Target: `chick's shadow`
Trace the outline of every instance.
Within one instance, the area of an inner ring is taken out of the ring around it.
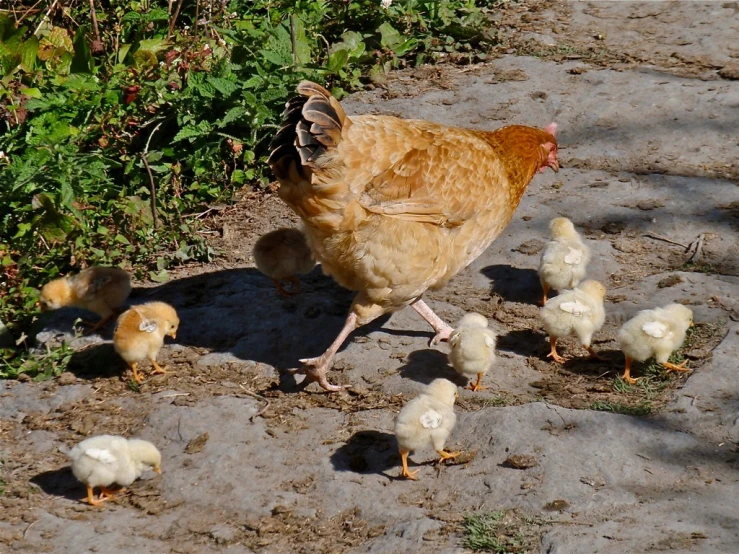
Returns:
[[[396,438],[393,434],[372,430],[358,431],[343,445],[332,454],[330,460],[336,471],[349,471],[361,474],[381,474],[397,465],[400,460]]]
[[[481,273],[492,281],[491,293],[499,295],[507,301],[514,302],[534,304],[541,300],[541,295],[542,291],[540,282],[537,271],[533,269],[528,269],[518,268],[507,265],[492,265],[481,268]]]
[[[434,379],[441,378],[447,379],[459,386],[466,386],[467,380],[456,372],[448,363],[448,357],[445,353],[431,349],[425,349],[412,352],[407,356],[405,365],[399,367],[399,372],[404,377],[425,384],[431,383]]]
[[[70,467],[66,466],[58,469],[42,472],[31,478],[31,482],[40,487],[46,494],[79,502],[85,495],[85,488],[73,475]]]

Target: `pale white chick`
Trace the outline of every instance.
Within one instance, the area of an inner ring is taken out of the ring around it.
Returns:
[[[416,480],[415,474],[420,470],[408,471],[408,455],[412,452],[431,444],[442,460],[458,457],[462,452],[448,452],[444,450],[446,441],[454,427],[456,420],[456,416],[453,409],[455,401],[458,395],[456,385],[445,379],[434,379],[421,394],[407,403],[397,416],[395,424],[395,434],[397,439],[403,467],[401,476],[409,479]]]
[[[684,305],[673,303],[664,307],[640,311],[637,315],[623,325],[618,334],[618,340],[625,355],[625,367],[622,379],[629,384],[635,384],[638,380],[630,376],[631,365],[634,360],[641,362],[652,357],[668,371],[691,371],[686,366],[687,360],[678,365],[668,362],[670,355],[681,346],[685,339],[687,329],[693,325],[693,312]]]
[[[135,306],[123,313],[118,320],[113,339],[114,349],[127,363],[132,370],[135,382],[140,383],[144,380],[138,372],[138,363],[149,359],[154,369],[153,373],[167,373],[164,369],[158,365],[156,359],[163,344],[165,335],[175,339],[179,324],[179,318],[174,308],[163,302],[152,302]]]
[[[468,313],[458,323],[454,332],[450,337],[451,350],[449,354],[449,360],[453,368],[462,375],[470,379],[478,378],[475,384],[470,383],[466,388],[474,391],[483,390],[489,387],[481,385],[482,378],[493,364],[495,360],[496,335],[494,331],[488,328],[488,320],[480,314],[474,313]]]
[[[87,503],[96,506],[126,489],[115,491],[108,488],[115,484],[126,488],[140,477],[145,469],[150,468],[157,473],[161,473],[161,454],[151,442],[137,439],[127,439],[121,436],[101,435],[84,440],[69,451],[68,456],[71,460],[71,469],[76,478],[87,486]],[[98,486],[101,492],[97,500],[94,496],[94,490]]]
[[[307,274],[314,268],[316,264],[306,240],[305,236],[299,229],[289,228],[282,228],[266,234],[259,238],[254,247],[252,253],[258,270],[273,280],[279,294],[283,296],[291,296],[300,292],[300,283],[295,274]],[[295,287],[295,291],[288,291],[282,285],[281,280],[289,281]]]
[[[549,335],[551,350],[547,357],[551,357],[556,363],[563,363],[567,360],[557,353],[556,344],[558,339],[570,336],[575,336],[589,353],[591,358],[602,359],[591,347],[592,335],[603,326],[605,319],[604,301],[606,290],[602,284],[594,280],[586,280],[573,290],[569,290],[551,299],[541,308],[540,315],[545,329]]]
[[[554,289],[558,291],[568,290],[574,288],[585,278],[587,266],[591,257],[590,250],[585,244],[570,220],[564,217],[559,217],[551,220],[549,227],[552,241],[548,242],[542,254],[538,271],[543,290],[542,306],[547,302],[549,290]]]
[[[39,303],[42,310],[54,310],[64,307],[74,307],[90,311],[98,315],[102,318],[95,324],[88,322],[83,322],[93,327],[86,332],[91,333],[103,326],[118,313],[131,291],[131,281],[128,273],[118,268],[94,266],[83,270],[76,274],[57,279],[45,284],[40,293]]]

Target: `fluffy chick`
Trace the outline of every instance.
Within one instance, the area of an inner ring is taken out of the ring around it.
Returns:
[[[686,366],[687,360],[679,365],[668,362],[670,355],[681,346],[685,339],[687,330],[693,323],[693,314],[690,309],[680,304],[674,303],[661,308],[640,311],[635,317],[625,323],[619,331],[618,338],[621,348],[625,355],[625,367],[622,379],[632,385],[639,380],[630,376],[631,363],[635,360],[641,362],[652,357],[668,371],[690,371]]]
[[[409,479],[416,480],[415,474],[420,470],[408,471],[408,455],[412,452],[431,444],[442,460],[457,457],[462,452],[448,452],[444,450],[445,443],[455,424],[456,418],[453,407],[458,394],[456,385],[445,379],[434,379],[421,394],[407,403],[397,416],[395,424],[395,434],[398,442],[403,468],[401,476]]]
[[[476,383],[469,385],[465,388],[475,391],[489,388],[481,385],[481,381],[495,360],[496,335],[488,326],[488,320],[483,316],[476,313],[468,313],[460,320],[455,331],[450,337],[451,350],[449,356],[450,363],[457,372],[471,379],[477,377]]]
[[[551,350],[547,357],[551,357],[556,363],[563,363],[567,360],[557,353],[556,345],[557,339],[569,336],[575,336],[589,353],[591,358],[602,359],[591,347],[592,334],[603,326],[605,319],[604,301],[606,290],[602,284],[593,280],[586,280],[573,290],[565,291],[561,294],[549,300],[541,309],[540,314],[545,330],[549,333]]]
[[[258,269],[273,280],[279,294],[285,296],[291,296],[300,292],[300,283],[295,274],[308,274],[316,264],[304,235],[300,230],[292,228],[282,228],[263,235],[257,242],[253,249],[253,256]],[[288,291],[280,284],[283,279],[294,285],[295,291]]]
[[[94,326],[86,333],[91,333],[103,326],[118,313],[131,292],[131,283],[129,274],[119,268],[94,266],[83,270],[76,275],[68,276],[51,281],[42,288],[39,301],[42,310],[53,310],[65,307],[74,307],[84,309],[95,313],[102,318],[95,324],[85,322]]]
[[[145,468],[152,468],[156,473],[161,473],[161,454],[151,442],[137,439],[127,439],[121,436],[101,435],[84,440],[75,446],[68,454],[71,461],[71,469],[76,478],[87,486],[87,503],[96,506],[123,491],[114,491],[108,488],[114,484],[124,487],[128,486],[141,476]],[[98,500],[94,496],[94,487],[99,487],[101,491]]]
[[[539,264],[538,272],[543,291],[542,306],[547,302],[549,289],[554,289],[560,291],[576,287],[586,275],[586,269],[591,257],[590,250],[583,241],[570,220],[564,217],[559,217],[551,220],[549,227],[552,240],[547,243]]]
[[[153,373],[167,373],[164,369],[158,365],[156,359],[163,344],[165,335],[175,339],[179,324],[179,318],[174,308],[163,302],[151,302],[141,305],[135,306],[123,313],[119,318],[114,334],[113,341],[115,350],[127,363],[133,372],[135,381],[140,384],[144,379],[138,372],[138,363],[148,359],[154,368]]]

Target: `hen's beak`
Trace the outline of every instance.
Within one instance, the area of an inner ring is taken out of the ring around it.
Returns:
[[[560,168],[559,161],[555,159],[549,162],[549,167],[552,168],[555,173],[559,173],[558,172]]]

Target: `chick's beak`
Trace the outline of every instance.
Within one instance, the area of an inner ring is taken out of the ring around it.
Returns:
[[[690,327],[694,327],[694,325],[695,325],[693,321],[690,321],[689,326]]]
[[[159,466],[155,466],[157,467],[152,468],[153,471],[161,475],[161,467]]]
[[[174,331],[172,331],[169,335],[172,339],[176,339],[176,332]]]

